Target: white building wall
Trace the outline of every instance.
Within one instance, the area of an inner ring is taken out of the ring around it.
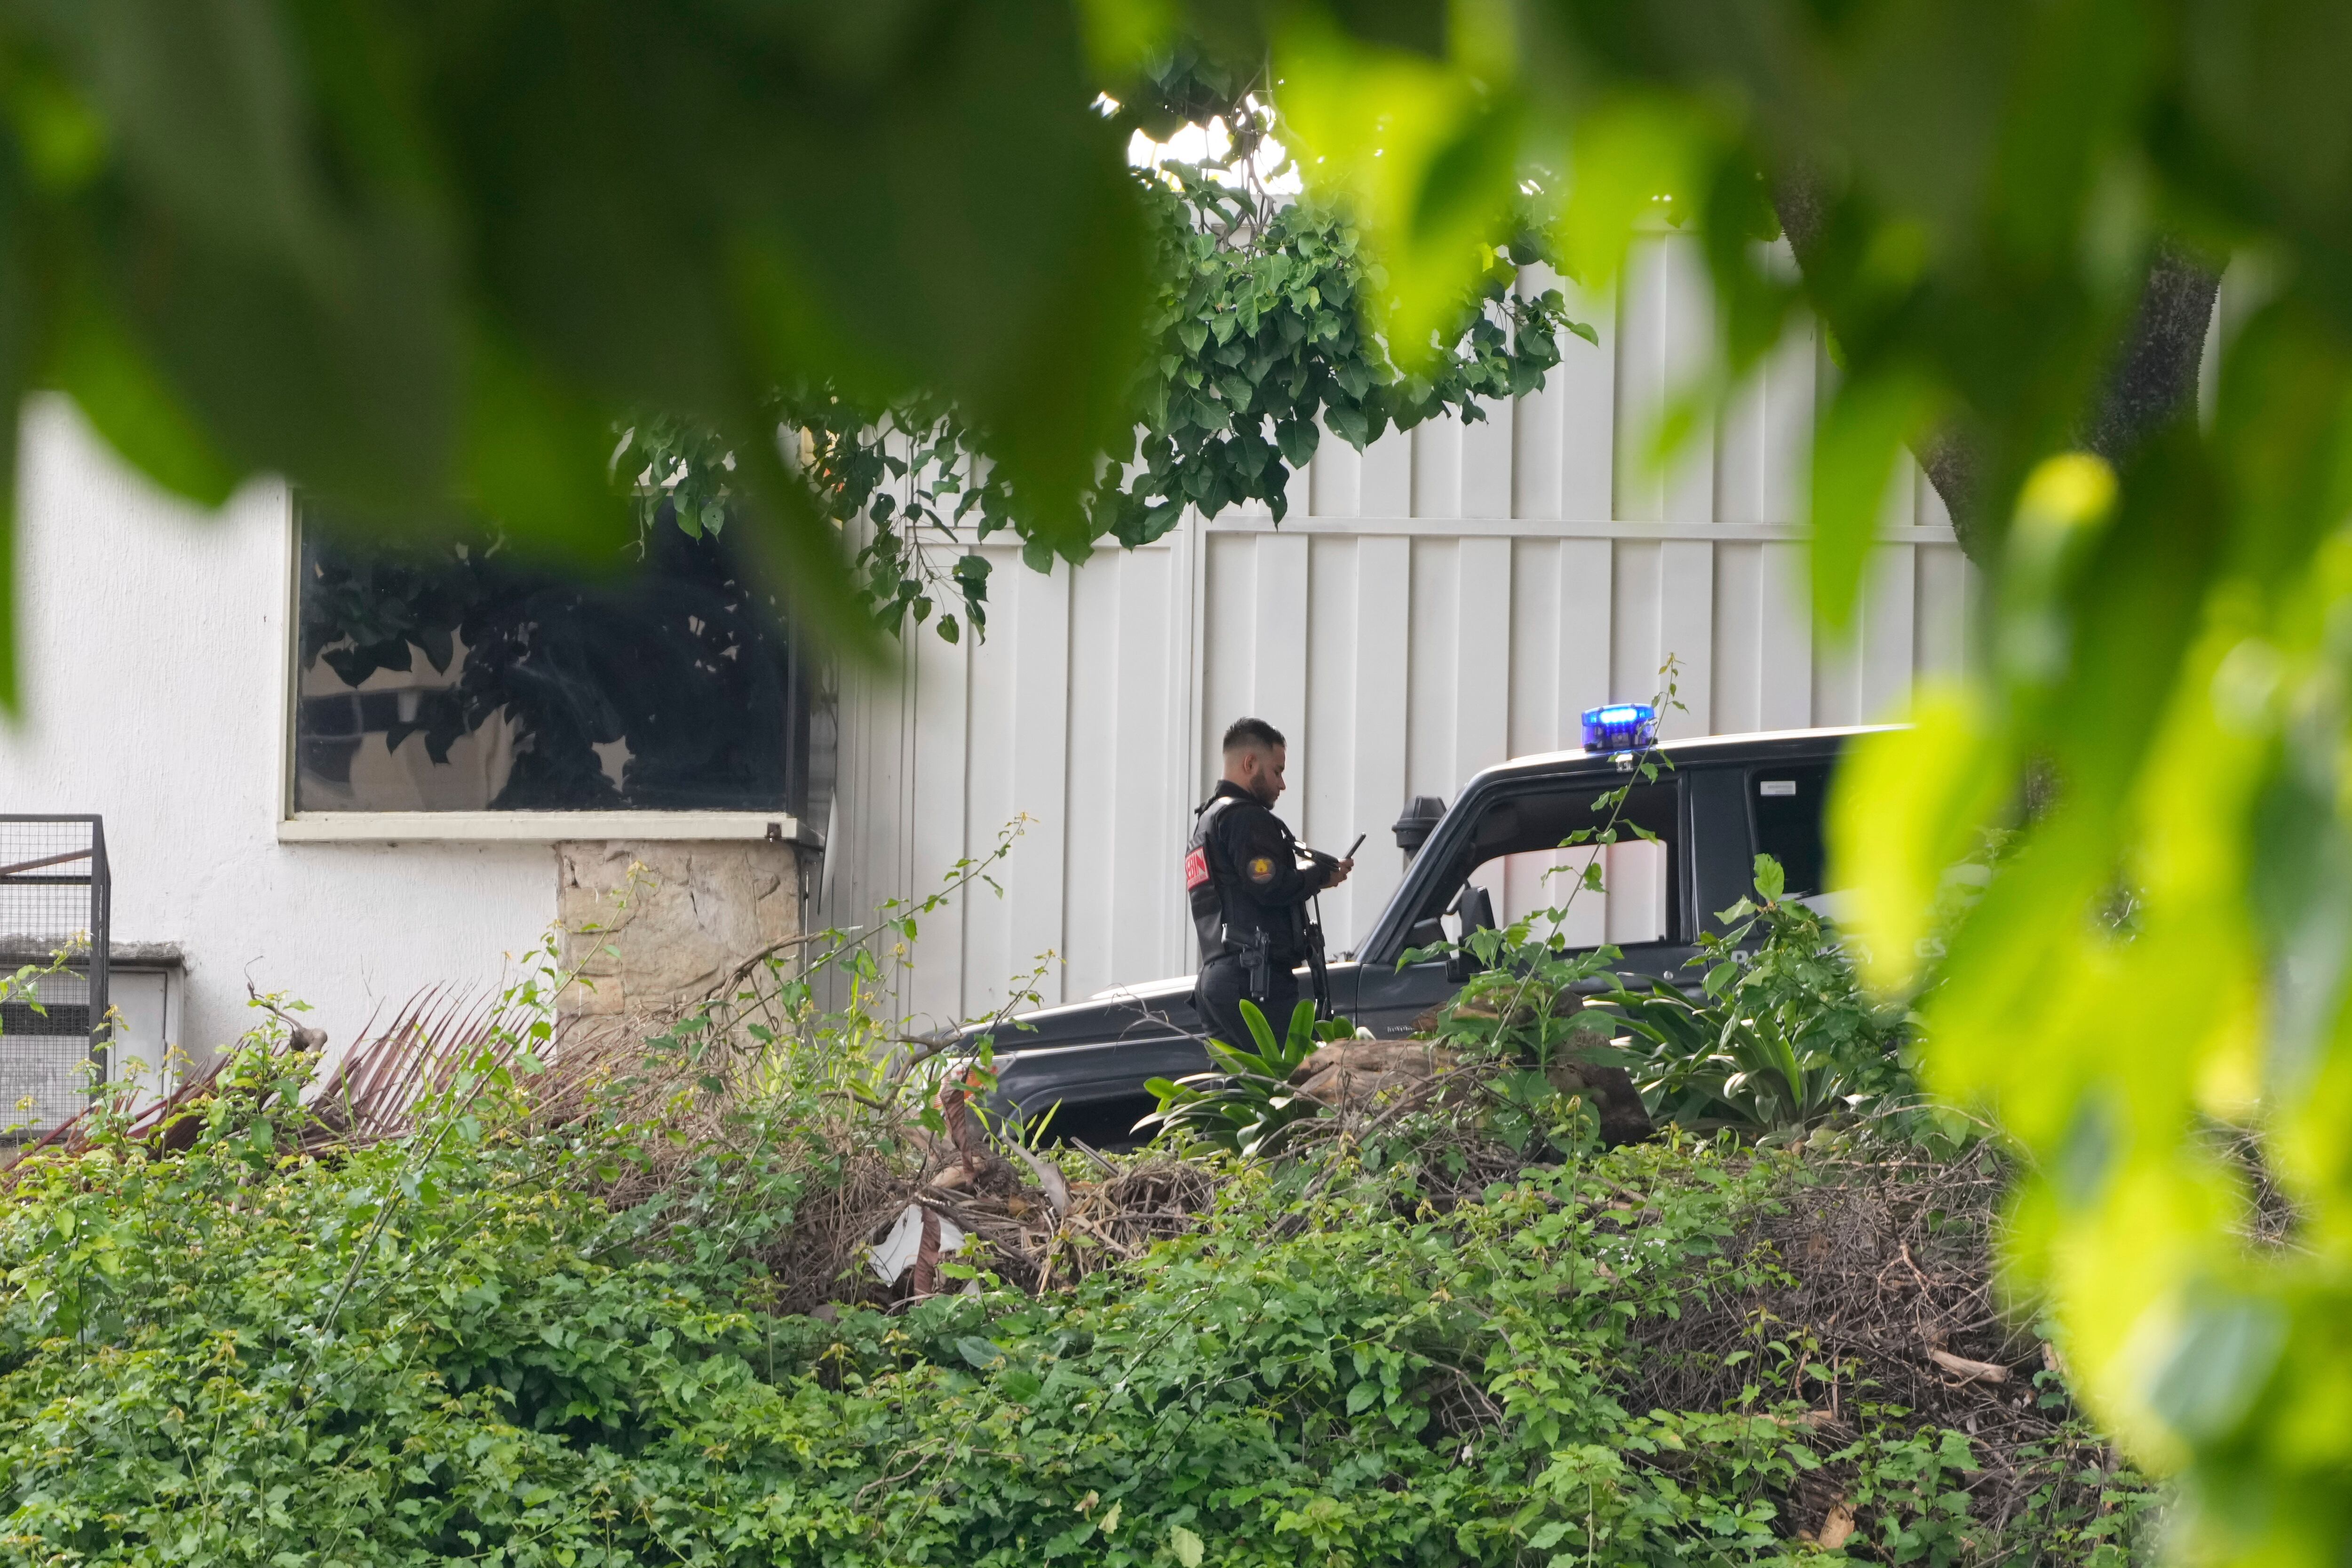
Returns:
[[[1292,484],[1290,515],[1192,518],[1159,543],[1040,576],[998,548],[988,639],[957,647],[911,630],[901,671],[851,679],[845,695],[843,776],[827,874],[827,919],[850,924],[884,899],[918,896],[1022,813],[1034,819],[998,881],[926,922],[902,995],[919,1020],[985,1012],[1050,952],[1040,990],[1048,1003],[1188,971],[1193,963],[1178,868],[1191,808],[1213,785],[1222,728],[1244,712],[1267,718],[1292,739],[1285,816],[1309,844],[1335,852],[1369,832],[1354,879],[1322,902],[1332,947],[1346,949],[1400,880],[1404,861],[1388,830],[1409,795],[1453,796],[1476,770],[1509,757],[1577,745],[1585,706],[1652,696],[1669,654],[1681,670],[1670,735],[1859,723],[1895,712],[1917,673],[1963,663],[1974,588],[1940,501],[1907,461],[1891,489],[1868,599],[1851,635],[1832,646],[1811,625],[1802,522],[1813,413],[1830,369],[1811,329],[1802,329],[1665,465],[1653,461],[1660,421],[1703,366],[1711,308],[1691,240],[1662,235],[1639,247],[1615,296],[1571,301],[1601,342],[1572,341],[1545,388],[1471,425],[1443,420],[1355,451],[1332,438]],[[1530,908],[1534,889],[1513,888],[1505,901]]]
[[[16,555],[22,717],[0,729],[0,811],[103,813],[114,881],[114,942],[177,944],[186,959],[179,1046],[198,1056],[247,1027],[247,984],[306,999],[336,1046],[430,984],[480,990],[499,981],[504,955],[526,951],[556,917],[554,847],[545,844],[280,844],[277,838],[287,686],[289,511],[283,486],[257,482],[213,516],[170,500],[113,459],[66,404],[36,403],[25,415]]]

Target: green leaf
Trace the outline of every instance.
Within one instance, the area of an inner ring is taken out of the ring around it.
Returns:
[[[1426,370],[1444,363],[1437,337],[1453,333],[1495,254],[1494,246],[1517,195],[1516,158],[1521,130],[1514,100],[1482,91],[1477,72],[1453,62],[1362,42],[1321,21],[1295,20],[1278,48],[1286,125],[1319,189],[1348,199],[1391,285],[1375,296],[1374,310],[1387,329],[1397,363],[1410,370]]]
[[[220,451],[191,409],[123,325],[97,297],[85,289],[75,292],[61,320],[49,371],[106,441],[132,466],[167,489],[209,507],[224,503],[243,476],[237,467]]]
[[[603,473],[604,454],[610,448],[611,414],[577,395],[561,377],[535,361],[523,346],[486,324],[474,339],[462,462],[466,489],[481,511],[528,549],[606,560],[634,537],[628,503]]]
[[[1908,728],[1859,737],[1850,747],[1836,775],[1827,810],[1831,885],[1852,891],[1851,923],[1859,936],[1862,972],[1881,994],[1898,994],[1916,980],[1946,870],[1960,859],[2000,805],[2008,776],[2004,748],[1979,698],[1963,689],[1926,687],[1914,701]]]
[[[26,258],[21,247],[25,232],[23,193],[12,156],[13,142],[0,140],[0,408],[8,412],[8,428],[0,434],[0,714],[18,714],[16,628],[16,566],[20,548],[16,535],[18,452],[24,395],[31,372],[26,330],[33,315]]]
[[[1183,1525],[1171,1526],[1169,1537],[1170,1550],[1181,1568],[1201,1568],[1204,1552],[1204,1542],[1199,1535]]]
[[[1824,627],[1838,632],[1852,625],[1867,562],[1905,446],[1927,426],[1935,402],[1925,383],[1911,374],[1890,372],[1847,378],[1821,420],[1814,440],[1811,489],[1813,605],[1816,617]]]
[[[2288,1324],[2279,1304],[2255,1298],[2200,1301],[2179,1332],[2170,1355],[2157,1372],[2149,1393],[2152,1408],[2175,1432],[2204,1445],[2233,1436],[2255,1405],[2274,1372],[2288,1338]]]
[[[1667,95],[1632,84],[1597,101],[1574,127],[1569,200],[1557,223],[1557,235],[1566,269],[1590,289],[1605,288],[1614,279],[1637,226],[1661,216],[1675,216],[1693,205],[1706,153],[1706,121]],[[1586,327],[1578,332],[1597,345],[1597,335]]]
[[[85,23],[92,89],[101,113],[139,176],[194,226],[203,243],[227,245],[262,255],[291,273],[315,276],[327,261],[331,222],[305,139],[308,91],[284,13],[232,0],[111,0],[91,6]]]

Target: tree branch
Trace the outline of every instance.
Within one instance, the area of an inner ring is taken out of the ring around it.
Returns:
[[[2074,433],[2079,445],[2121,468],[2156,430],[2195,407],[2204,342],[2218,297],[2221,266],[2178,241],[2164,237],[2152,246],[2145,280],[2131,325],[2119,342],[2101,392]],[[1982,451],[1963,417],[1948,421],[1915,447],[1915,454],[1952,518],[1958,541],[1969,560],[1983,568],[1998,530],[1986,527]],[[1811,275],[1820,262],[1830,215],[1822,181],[1816,171],[1794,162],[1772,182],[1772,201],[1801,271]]]

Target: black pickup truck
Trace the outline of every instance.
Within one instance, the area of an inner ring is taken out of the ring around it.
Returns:
[[[1335,1010],[1383,1037],[1409,1034],[1415,1019],[1453,994],[1465,976],[1441,958],[1399,966],[1402,953],[1495,922],[1492,887],[1531,890],[1515,900],[1531,908],[1557,905],[1565,890],[1535,882],[1571,833],[1599,826],[1598,797],[1631,784],[1617,817],[1655,836],[1656,842],[1625,849],[1626,869],[1614,869],[1609,940],[1622,950],[1626,972],[1675,977],[1718,912],[1750,890],[1754,856],[1769,852],[1783,866],[1790,897],[1823,894],[1822,806],[1829,776],[1843,745],[1860,731],[1848,728],[1662,742],[1651,754],[1662,762],[1651,782],[1635,773],[1632,755],[1602,750],[1550,753],[1507,762],[1475,775],[1451,807],[1423,800],[1396,826],[1400,846],[1413,856],[1396,891],[1353,952],[1336,955],[1328,966]],[[1025,1015],[995,1030],[998,1112],[1033,1121],[1058,1104],[1050,1132],[1106,1147],[1131,1144],[1135,1123],[1156,1106],[1142,1083],[1207,1069],[1188,974]]]

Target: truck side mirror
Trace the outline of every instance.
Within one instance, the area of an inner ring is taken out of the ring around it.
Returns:
[[[1450,984],[1463,984],[1484,966],[1467,946],[1467,939],[1476,931],[1496,929],[1491,897],[1486,889],[1471,884],[1456,900],[1454,909],[1460,921],[1460,932],[1455,948],[1447,957],[1447,977]]]

